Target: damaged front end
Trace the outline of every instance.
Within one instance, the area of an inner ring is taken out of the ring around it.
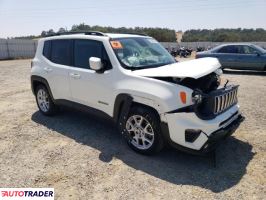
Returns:
[[[205,120],[209,120],[214,118],[218,115],[226,111],[232,107],[237,104],[238,100],[237,99],[238,85],[227,85],[221,86],[221,80],[220,78],[221,72],[216,70],[216,71],[212,73],[197,79],[189,78],[178,79],[173,77],[171,82],[174,82],[180,85],[185,86],[193,90],[192,97],[193,105],[179,109],[179,111],[186,112],[194,112],[201,119]],[[164,78],[165,82],[167,80]]]
[[[220,79],[220,75],[216,73],[211,73],[211,74],[195,79],[187,78],[176,80],[178,85],[186,86],[193,90],[192,99],[193,104],[171,111],[166,114],[170,136],[170,145],[179,149],[192,153],[199,154],[203,154],[213,150],[220,142],[222,140],[233,134],[244,119],[237,105],[238,101],[237,97],[238,85],[230,85],[227,83],[222,85]],[[180,134],[182,135],[181,140],[180,139]],[[178,130],[178,135],[176,131],[176,130]]]
[[[193,110],[200,119],[208,120],[214,118],[218,115],[226,111],[232,107],[232,106],[236,105],[238,101],[237,96],[238,89],[239,85],[231,85],[224,87],[210,92],[206,94],[207,93],[203,93],[200,91],[194,91],[193,94],[194,99],[197,96],[201,96],[201,101],[195,102],[194,107],[193,105]]]
[[[176,83],[189,88],[193,90],[201,91],[202,93],[206,93],[206,94],[217,89],[220,86],[221,82],[220,75],[222,74],[217,74],[221,72],[214,72],[207,75],[197,79],[191,78],[176,79]]]

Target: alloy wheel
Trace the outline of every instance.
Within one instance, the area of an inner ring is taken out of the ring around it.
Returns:
[[[143,150],[149,149],[152,145],[154,141],[154,132],[152,126],[146,118],[142,116],[138,115],[134,115],[130,117],[129,117],[126,123],[126,129],[129,134],[131,144],[137,148]]]
[[[37,101],[40,108],[43,112],[48,112],[49,110],[50,103],[49,102],[49,97],[47,93],[44,89],[39,89],[37,93]]]

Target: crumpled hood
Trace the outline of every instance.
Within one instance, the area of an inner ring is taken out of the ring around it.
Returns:
[[[150,77],[171,77],[184,78],[188,77],[192,78],[197,79],[213,72],[219,68],[221,67],[221,65],[218,60],[217,58],[199,58],[201,59],[196,59],[194,60],[175,63],[155,68],[144,69],[132,71],[133,74],[141,76]]]

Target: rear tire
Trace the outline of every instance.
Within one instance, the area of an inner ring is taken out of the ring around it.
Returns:
[[[45,115],[47,116],[51,116],[55,114],[58,110],[58,108],[54,103],[47,89],[44,85],[38,85],[36,88],[35,92],[36,102],[40,112]]]
[[[160,119],[157,113],[152,109],[140,106],[135,106],[131,108],[127,118],[122,125],[122,129],[125,130],[124,134],[127,142],[130,148],[137,152],[142,154],[149,155],[154,154],[162,150],[164,143],[163,138],[161,132],[160,123]]]

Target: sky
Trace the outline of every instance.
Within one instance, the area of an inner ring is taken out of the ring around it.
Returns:
[[[92,0],[4,0],[0,0],[0,38],[30,35],[40,35],[43,30],[53,29],[57,32],[60,27],[71,29],[72,25],[83,23],[90,25],[94,25],[118,27],[162,27],[185,31],[191,29],[239,28],[262,28],[266,29],[266,0]]]

